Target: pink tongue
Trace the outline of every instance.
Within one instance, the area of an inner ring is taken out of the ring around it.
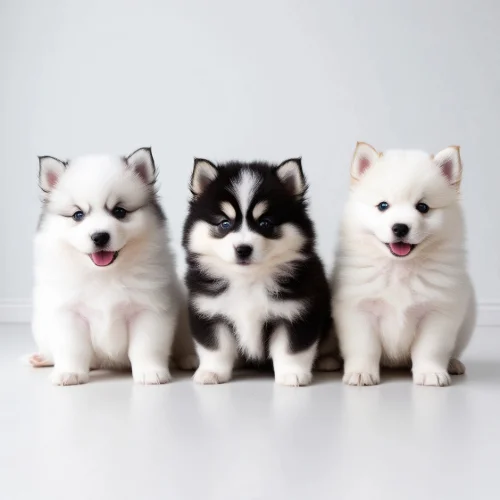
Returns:
[[[408,243],[398,242],[396,243],[392,243],[389,245],[392,252],[397,255],[400,256],[405,256],[409,254],[411,250],[411,245]]]
[[[91,258],[95,265],[100,266],[108,266],[113,260],[114,256],[114,252],[110,251],[100,251],[91,254]]]

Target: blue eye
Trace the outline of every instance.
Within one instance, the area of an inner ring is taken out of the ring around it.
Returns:
[[[228,220],[224,220],[220,222],[219,225],[220,228],[227,231],[228,230],[232,227],[232,223]]]
[[[418,211],[423,214],[427,213],[428,212],[430,208],[427,204],[421,202],[416,205],[417,212]]]
[[[127,211],[121,207],[117,206],[112,210],[112,214],[116,219],[120,220],[125,218],[127,214]]]
[[[271,220],[267,218],[264,218],[259,221],[259,227],[262,229],[268,230],[272,228],[274,225]]]
[[[386,202],[384,201],[380,203],[377,206],[378,209],[383,212],[384,211],[385,211],[389,208],[389,204]]]
[[[85,214],[81,211],[76,211],[72,216],[73,219],[78,222],[83,220],[85,216]]]

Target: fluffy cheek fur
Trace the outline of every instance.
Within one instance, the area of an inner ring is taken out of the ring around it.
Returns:
[[[215,238],[212,234],[212,226],[208,223],[199,221],[191,229],[188,246],[189,250],[194,253],[209,257],[214,257],[228,263],[236,263],[235,247],[244,244],[253,246],[253,264],[260,264],[285,262],[298,258],[299,253],[305,242],[305,238],[293,224],[285,224],[280,228],[281,236],[276,239],[268,239],[257,233],[246,230],[231,233],[223,238]]]

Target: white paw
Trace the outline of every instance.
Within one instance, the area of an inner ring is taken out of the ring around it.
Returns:
[[[449,363],[448,368],[448,373],[451,375],[462,375],[464,374],[466,370],[465,366],[460,360],[453,358],[452,358]]]
[[[189,355],[183,356],[174,359],[174,362],[177,367],[182,370],[196,370],[199,365],[199,360],[197,354],[193,354]]]
[[[344,384],[354,386],[369,386],[376,385],[380,383],[380,376],[378,373],[362,372],[346,372],[343,377]]]
[[[170,382],[172,378],[168,368],[154,368],[150,369],[133,369],[133,378],[136,383],[146,385],[157,385],[164,384]]]
[[[89,372],[61,372],[55,369],[52,373],[50,378],[52,383],[59,386],[66,386],[83,384],[88,383],[89,379]]]
[[[293,387],[306,386],[310,384],[312,380],[312,372],[284,372],[282,373],[275,373],[275,382],[281,385]]]
[[[231,379],[231,374],[217,373],[216,372],[198,368],[193,377],[194,382],[198,384],[206,385],[210,385],[219,384],[227,382]]]
[[[318,371],[338,371],[341,367],[341,363],[339,359],[333,356],[320,356],[316,361],[314,365],[314,369]]]
[[[440,387],[449,386],[451,382],[451,378],[447,371],[441,372],[413,372],[413,380],[416,385],[431,386],[438,386]]]

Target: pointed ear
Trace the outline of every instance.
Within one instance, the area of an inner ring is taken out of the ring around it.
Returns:
[[[301,162],[301,158],[295,158],[293,159],[288,159],[279,165],[276,170],[278,177],[290,194],[294,196],[301,196],[305,193],[307,186],[303,172]]]
[[[358,142],[354,153],[352,162],[351,167],[351,178],[356,181],[360,179],[368,169],[372,167],[379,158],[380,154],[378,151],[368,144],[363,142]]]
[[[442,174],[446,178],[450,185],[454,186],[458,189],[459,188],[462,175],[462,164],[460,154],[460,148],[457,146],[451,146],[434,155],[434,162],[440,169]]]
[[[218,177],[218,168],[211,162],[204,159],[195,158],[194,165],[190,183],[190,189],[193,195],[197,196],[204,192],[209,185]]]
[[[143,147],[135,151],[126,158],[126,162],[128,167],[134,170],[141,180],[146,184],[153,184],[156,179],[156,169],[154,159],[152,153],[151,148],[147,147]]]
[[[39,185],[42,190],[48,193],[54,188],[65,171],[67,164],[66,162],[60,160],[50,156],[39,156]]]

